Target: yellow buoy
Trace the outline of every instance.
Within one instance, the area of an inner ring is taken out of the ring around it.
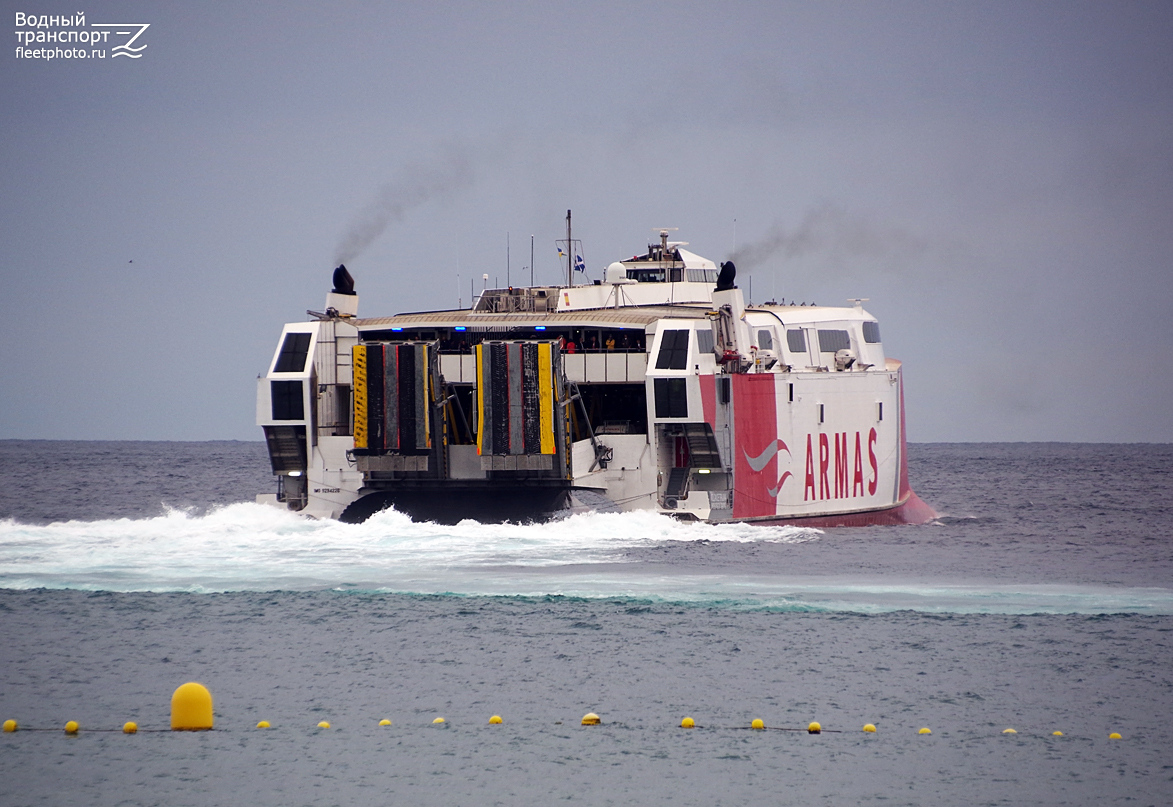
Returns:
[[[328,729],[332,727],[329,722],[323,720],[317,724],[317,727],[321,729]]]
[[[759,718],[753,720],[751,724],[751,728],[757,730],[761,730],[765,729],[765,725],[763,720]]]
[[[1122,736],[1118,733],[1113,732],[1109,735],[1109,739],[1117,740],[1122,739]]]
[[[581,725],[600,725],[601,720],[598,714],[592,712],[587,714],[582,718]]]
[[[927,727],[922,727],[918,732],[918,734],[927,735],[932,733],[931,729]]]
[[[494,715],[489,718],[489,724],[502,724],[503,720],[501,716],[497,715]]]
[[[388,719],[381,719],[378,725],[381,726],[390,726],[392,725],[392,721]]]
[[[188,682],[177,688],[173,694],[171,702],[171,731],[188,730],[193,731],[213,729],[213,702],[211,694],[204,685],[194,682]]]
[[[1062,731],[1054,731],[1051,736],[1064,736]]]
[[[123,733],[128,734],[133,734],[137,732],[138,728],[137,724],[133,721],[129,721],[124,724],[123,729]]]
[[[1003,730],[1002,734],[1017,734],[1016,730],[1012,728],[1008,728],[1004,730]]]
[[[682,719],[680,726],[683,728],[695,728],[695,722],[693,718],[689,716],[687,716]]]
[[[3,722],[3,732],[15,732],[18,728],[18,723],[14,720],[10,719]]]
[[[874,724],[869,723],[864,725],[862,731],[869,733],[876,733],[876,728]]]
[[[443,724],[447,721],[442,717],[437,717],[431,722],[435,725],[436,724]]]
[[[261,729],[265,729],[270,728],[270,722],[263,720],[256,723],[256,728]]]
[[[65,733],[70,735],[77,734],[79,730],[79,724],[75,721],[68,721],[65,725],[64,729]]]
[[[808,726],[808,734],[817,734],[821,733],[821,724],[817,722],[811,722]]]

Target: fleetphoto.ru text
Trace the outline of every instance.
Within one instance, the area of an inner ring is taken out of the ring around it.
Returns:
[[[15,58],[36,60],[73,59],[80,60],[125,57],[132,59],[140,59],[148,45],[141,39],[150,23],[86,23],[85,12],[65,15],[32,14],[16,11],[15,18],[17,44]]]

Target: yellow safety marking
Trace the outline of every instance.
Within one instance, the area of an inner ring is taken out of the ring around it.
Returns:
[[[353,428],[355,448],[368,448],[368,405],[367,348],[363,345],[357,345],[352,348],[354,424]]]
[[[540,427],[540,454],[555,454],[555,443],[553,427],[552,370],[551,343],[542,343],[538,345],[539,352],[538,372]]]
[[[475,348],[476,362],[477,398],[477,450],[478,456],[482,455],[483,441],[485,431],[484,426],[483,361],[483,344],[477,344]]]

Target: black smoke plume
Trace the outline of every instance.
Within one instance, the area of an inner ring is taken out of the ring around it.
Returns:
[[[737,248],[732,257],[734,262],[747,269],[752,269],[778,254],[785,258],[794,258],[814,254],[824,254],[834,259],[867,258],[886,260],[890,262],[908,260],[924,253],[925,245],[918,237],[900,229],[884,227],[847,213],[829,204],[808,211],[797,227],[789,228],[776,221],[763,238]]]
[[[361,211],[340,240],[333,261],[338,264],[351,262],[364,251],[391,225],[401,220],[407,212],[434,199],[447,197],[473,183],[473,171],[468,156],[453,152],[431,164],[410,166],[397,178],[381,187],[374,200]]]

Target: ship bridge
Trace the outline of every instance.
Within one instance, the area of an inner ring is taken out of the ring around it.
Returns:
[[[687,242],[668,242],[666,231],[661,231],[661,243],[649,245],[647,253],[609,264],[602,279],[588,285],[517,287],[485,289],[473,303],[472,311],[483,314],[533,313],[579,311],[609,308],[711,304],[714,285],[718,282],[719,269],[713,261],[683,249]]]

